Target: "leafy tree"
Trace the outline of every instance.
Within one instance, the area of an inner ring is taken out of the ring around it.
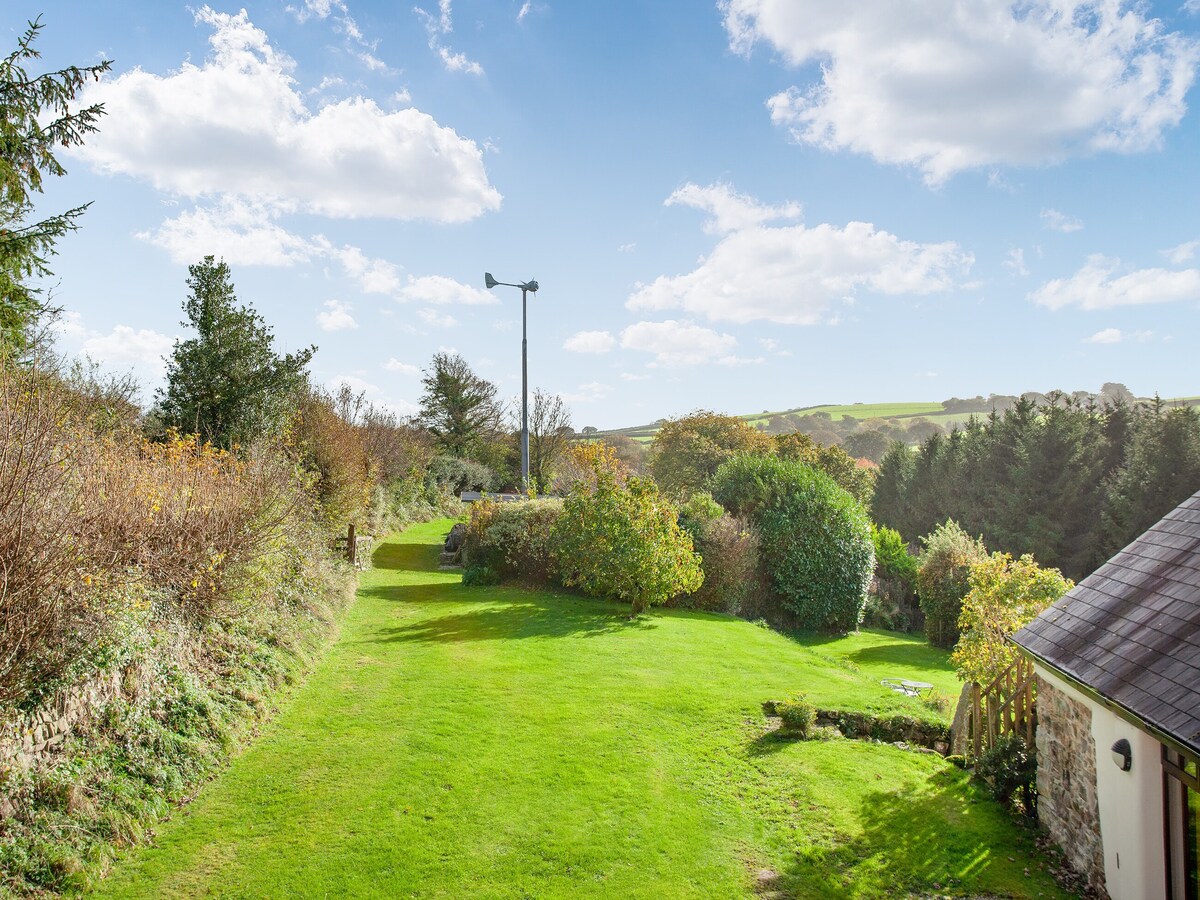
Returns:
[[[720,465],[737,454],[752,452],[769,452],[771,446],[769,438],[754,429],[738,417],[722,415],[706,410],[698,410],[686,416],[664,422],[656,434],[652,445],[650,469],[655,480],[668,495],[680,499],[688,497],[697,490],[709,490],[712,479]]]
[[[865,507],[870,506],[876,474],[874,470],[860,466],[855,459],[835,444],[822,445],[803,433],[792,433],[775,437],[775,450],[781,458],[800,462],[823,472]]]
[[[101,103],[72,111],[70,104],[88,79],[97,77],[112,66],[109,61],[82,68],[72,66],[30,78],[24,64],[41,56],[33,46],[42,28],[40,20],[30,21],[15,50],[0,62],[0,350],[24,351],[28,346],[30,330],[44,309],[39,289],[29,286],[28,279],[51,274],[47,262],[57,239],[78,228],[77,221],[90,204],[85,204],[36,222],[28,221],[34,210],[33,194],[42,193],[44,175],[61,176],[67,172],[54,155],[55,149],[82,145],[85,136],[97,130],[96,122],[105,113]]]
[[[564,502],[562,513],[554,527],[554,540],[558,547],[563,584],[593,595],[631,602],[634,616],[644,612],[650,605],[660,605],[675,596],[696,591],[703,581],[700,557],[695,553],[691,536],[678,525],[676,510],[650,479],[632,477],[622,486],[609,470],[596,466],[593,481],[580,481]]]
[[[188,320],[181,324],[196,330],[198,336],[176,343],[168,364],[167,385],[157,393],[157,410],[164,425],[201,436],[202,440],[224,448],[250,444],[281,423],[294,406],[306,383],[306,367],[316,350],[315,346],[281,357],[274,352],[272,330],[250,305],[238,305],[228,265],[207,255],[202,262],[189,267],[188,285],[192,289],[183,307]]]
[[[504,410],[497,398],[497,388],[493,383],[477,375],[461,355],[440,352],[435,354],[422,380],[424,392],[421,398],[419,418],[434,436],[442,453],[459,458],[472,458],[486,463],[493,461],[491,447],[501,433]]]
[[[530,477],[533,484],[543,491],[549,490],[553,482],[556,468],[560,463],[573,435],[571,424],[571,413],[559,395],[549,394],[539,389],[534,392],[529,424],[529,459]]]
[[[969,575],[970,590],[964,598],[958,624],[961,635],[951,657],[960,679],[987,685],[1016,660],[1019,651],[1008,641],[1009,637],[1074,586],[1056,569],[1046,569],[1037,565],[1033,557],[1027,554],[1015,560],[1008,554],[997,552],[972,566]]]
[[[925,615],[926,635],[932,645],[948,649],[953,647],[959,639],[958,624],[962,606],[962,599],[970,589],[969,577],[973,566],[987,558],[987,552],[982,540],[970,537],[954,520],[949,520],[923,539],[925,548],[917,578],[917,587],[921,608]]]
[[[887,435],[882,430],[872,430],[855,431],[845,438],[842,444],[843,449],[850,455],[857,458],[865,458],[877,463],[881,462],[891,443]]]

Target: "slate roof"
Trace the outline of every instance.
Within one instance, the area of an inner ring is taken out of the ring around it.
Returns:
[[[1200,492],[1196,493],[1014,635],[1012,640],[1039,661],[1064,674],[1188,750],[1200,756]]]

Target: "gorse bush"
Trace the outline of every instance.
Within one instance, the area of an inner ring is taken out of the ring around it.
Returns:
[[[970,537],[955,521],[949,520],[923,539],[924,549],[917,578],[917,588],[921,608],[925,616],[925,631],[930,642],[935,646],[947,649],[952,648],[959,638],[958,622],[962,607],[962,600],[970,588],[969,579],[971,567],[988,556],[982,540]]]
[[[652,605],[663,604],[676,595],[696,591],[703,579],[699,556],[694,553],[691,536],[678,525],[676,508],[660,494],[653,481],[634,477],[623,485],[597,463],[593,482],[580,481],[564,502],[562,513],[552,533],[558,547],[560,572],[564,585],[578,588],[586,594],[631,602],[635,616]]]
[[[774,457],[740,456],[720,466],[714,481],[714,497],[735,515],[748,515],[758,528],[761,558],[772,584],[793,616],[793,624],[800,629],[839,632],[854,630],[861,621],[874,562],[869,520],[861,505],[828,476],[803,464]]]
[[[5,575],[0,600],[0,702],[18,702],[35,690],[41,694],[105,651],[115,625],[133,614],[147,591],[164,598],[177,612],[197,621],[238,617],[258,601],[263,582],[280,577],[271,567],[290,566],[284,546],[311,552],[312,505],[302,478],[284,454],[265,447],[237,455],[171,432],[163,442],[147,442],[127,431],[95,432],[83,404],[55,374],[0,363],[0,569]]]
[[[489,568],[500,581],[517,580],[547,583],[557,578],[559,566],[553,531],[563,509],[563,502],[554,498],[517,502],[478,501],[472,504],[463,549],[464,564],[469,570],[481,567]]]
[[[346,583],[329,561],[306,476],[284,450],[265,444],[233,453],[172,432],[155,443],[116,423],[93,394],[76,390],[54,372],[0,363],[0,709],[37,709],[67,688],[101,672],[121,672],[122,692],[101,721],[82,720],[52,763],[0,783],[0,798],[17,812],[5,820],[0,860],[8,885],[27,891],[71,886],[87,861],[104,859],[103,841],[140,841],[145,828],[222,760],[254,719],[267,712],[269,693],[310,657],[331,627],[331,605]]]

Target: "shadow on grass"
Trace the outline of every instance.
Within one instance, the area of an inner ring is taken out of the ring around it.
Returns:
[[[511,591],[514,595],[509,603],[501,592],[489,591],[481,600],[492,601],[485,607],[446,615],[381,630],[371,643],[430,642],[434,643],[575,636],[595,636],[656,628],[654,621],[643,618],[632,619],[607,607],[595,608],[588,601],[547,595],[544,599],[525,591]],[[419,598],[406,593],[405,600]],[[465,599],[463,594],[455,599]]]
[[[748,744],[748,756],[753,757],[761,757],[771,755],[787,747],[795,745],[800,739],[797,735],[778,729],[771,729],[759,735]]]
[[[1033,889],[1036,884],[1025,880],[1023,869],[1035,870],[1041,860],[1033,844],[1032,833],[1026,833],[976,785],[967,783],[967,776],[954,770],[932,772],[922,783],[908,784],[903,791],[875,791],[864,796],[858,815],[861,833],[832,847],[797,847],[794,865],[783,872],[779,887],[798,896],[843,896],[856,890],[859,896],[891,895],[924,894],[932,889],[953,894],[983,890],[1009,895],[997,882],[1000,872],[980,882],[979,878],[1010,855],[1020,863],[1008,863],[1010,883]],[[1036,889],[1045,890],[1043,881]]]
[[[943,654],[919,644],[902,642],[861,648],[843,655],[845,659],[856,665],[870,666],[874,664],[883,664],[935,669],[939,671],[952,672],[953,668]]]
[[[423,544],[384,542],[372,553],[372,566],[377,569],[408,571],[437,571],[440,557],[440,544]]]

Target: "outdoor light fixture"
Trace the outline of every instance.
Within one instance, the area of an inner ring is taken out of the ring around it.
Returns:
[[[537,292],[539,286],[536,280],[531,280],[525,283],[509,283],[499,282],[489,273],[485,273],[485,285],[489,290],[497,285],[517,287],[522,290],[522,409],[521,450],[521,471],[522,487],[527,489],[529,485],[528,399],[527,358],[527,324],[526,301],[528,292]]]
[[[1132,764],[1132,750],[1128,739],[1120,738],[1111,747],[1111,751],[1114,762],[1122,771],[1130,771]]]

